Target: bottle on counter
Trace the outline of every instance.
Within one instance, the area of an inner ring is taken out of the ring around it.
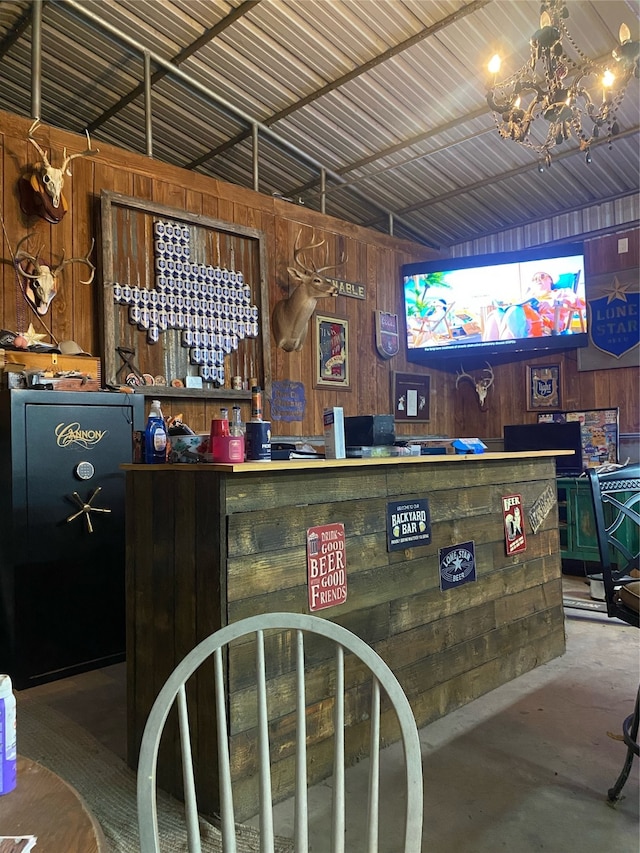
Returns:
[[[0,751],[1,759],[0,782],[0,795],[4,795],[15,789],[17,781],[16,712],[16,701],[13,693],[11,680],[10,676],[2,674],[0,678]]]
[[[260,388],[257,384],[251,387],[251,422],[258,422],[262,421],[262,393]]]
[[[161,409],[159,400],[153,400],[152,403],[145,431],[144,450],[144,461],[148,464],[162,464],[166,461],[167,449],[167,430]]]
[[[232,411],[232,420],[230,424],[230,434],[234,436],[244,436],[245,430],[244,422],[242,420],[241,409],[239,405],[234,405]]]

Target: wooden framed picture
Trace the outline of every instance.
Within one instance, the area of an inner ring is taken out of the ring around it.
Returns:
[[[314,329],[315,367],[315,380],[314,387],[321,388],[331,387],[344,390],[350,390],[349,338],[348,320],[321,315],[315,315]]]
[[[395,421],[429,422],[430,417],[430,375],[418,375],[392,372],[392,402]]]
[[[549,410],[561,408],[562,399],[561,388],[561,369],[559,364],[526,367],[527,385],[527,411]]]

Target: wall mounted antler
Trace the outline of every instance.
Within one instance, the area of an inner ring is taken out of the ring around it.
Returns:
[[[465,371],[461,365],[461,372],[456,374],[456,380],[455,387],[458,388],[460,381],[464,379],[468,380],[474,385],[475,391],[478,396],[479,403],[481,409],[485,409],[486,405],[486,400],[489,388],[494,384],[494,374],[493,369],[490,364],[486,361],[487,367],[482,372],[487,375],[475,378]]]
[[[63,150],[63,162],[60,168],[52,166],[46,153],[33,136],[40,124],[37,118],[32,124],[28,133],[28,140],[38,152],[42,160],[34,164],[28,177],[20,180],[19,184],[21,209],[28,216],[37,215],[54,224],[60,221],[64,216],[68,208],[66,200],[63,194],[64,176],[71,176],[69,165],[74,159],[92,154],[98,153],[99,149],[92,149],[88,131],[87,135],[88,147],[85,151],[70,155],[67,154],[66,146]]]
[[[288,267],[289,276],[298,284],[290,295],[276,303],[272,316],[272,326],[276,345],[288,352],[301,350],[307,337],[309,320],[316,306],[318,299],[336,295],[338,289],[334,281],[322,274],[327,271],[345,263],[344,254],[338,264],[318,267],[311,263],[305,262],[303,254],[324,245],[325,239],[311,243],[303,248],[298,245],[302,230],[297,234],[294,250],[294,261],[300,269]]]
[[[42,316],[46,315],[58,289],[58,277],[64,267],[73,263],[85,263],[91,270],[89,279],[80,281],[84,284],[92,284],[95,272],[95,264],[89,259],[95,243],[93,239],[90,248],[85,257],[64,258],[64,252],[59,264],[53,269],[45,263],[39,256],[45,246],[40,247],[34,256],[21,248],[22,244],[32,235],[27,235],[18,243],[14,256],[14,264],[25,297],[35,312]]]

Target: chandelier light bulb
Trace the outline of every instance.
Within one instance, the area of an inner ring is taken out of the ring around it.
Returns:
[[[606,88],[610,88],[614,83],[616,78],[614,74],[607,68],[602,78],[602,85]]]
[[[630,41],[631,37],[630,30],[626,23],[622,23],[619,29],[619,40],[620,44],[624,44],[626,42]]]
[[[494,54],[490,61],[488,65],[488,69],[491,74],[496,74],[500,71],[501,65],[501,59],[498,54]]]

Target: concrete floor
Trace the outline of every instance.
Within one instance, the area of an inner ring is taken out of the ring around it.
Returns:
[[[618,739],[623,719],[631,713],[640,676],[639,631],[595,612],[566,608],[567,653],[561,658],[547,663],[420,730],[423,757],[425,792],[423,851],[433,853],[492,853],[505,849],[516,853],[543,850],[547,853],[637,853],[640,848],[639,821],[639,766],[637,758],[623,793],[626,797],[614,808],[606,803],[606,792],[616,779],[624,759],[625,747]],[[69,716],[122,758],[125,752],[125,689],[124,664],[31,689],[30,694],[42,696],[54,709]],[[404,809],[401,786],[395,783],[403,750],[397,744],[383,751],[382,782],[385,812],[381,827],[381,850],[399,853],[400,816]],[[331,797],[330,781],[317,786],[310,792],[314,853],[329,853],[328,822]],[[348,814],[347,853],[364,851],[363,830],[365,814]],[[276,806],[275,827],[278,834],[288,835],[293,821],[291,803]],[[355,793],[366,784],[366,761],[348,771],[348,790]],[[578,580],[570,593],[589,604],[588,589]]]

